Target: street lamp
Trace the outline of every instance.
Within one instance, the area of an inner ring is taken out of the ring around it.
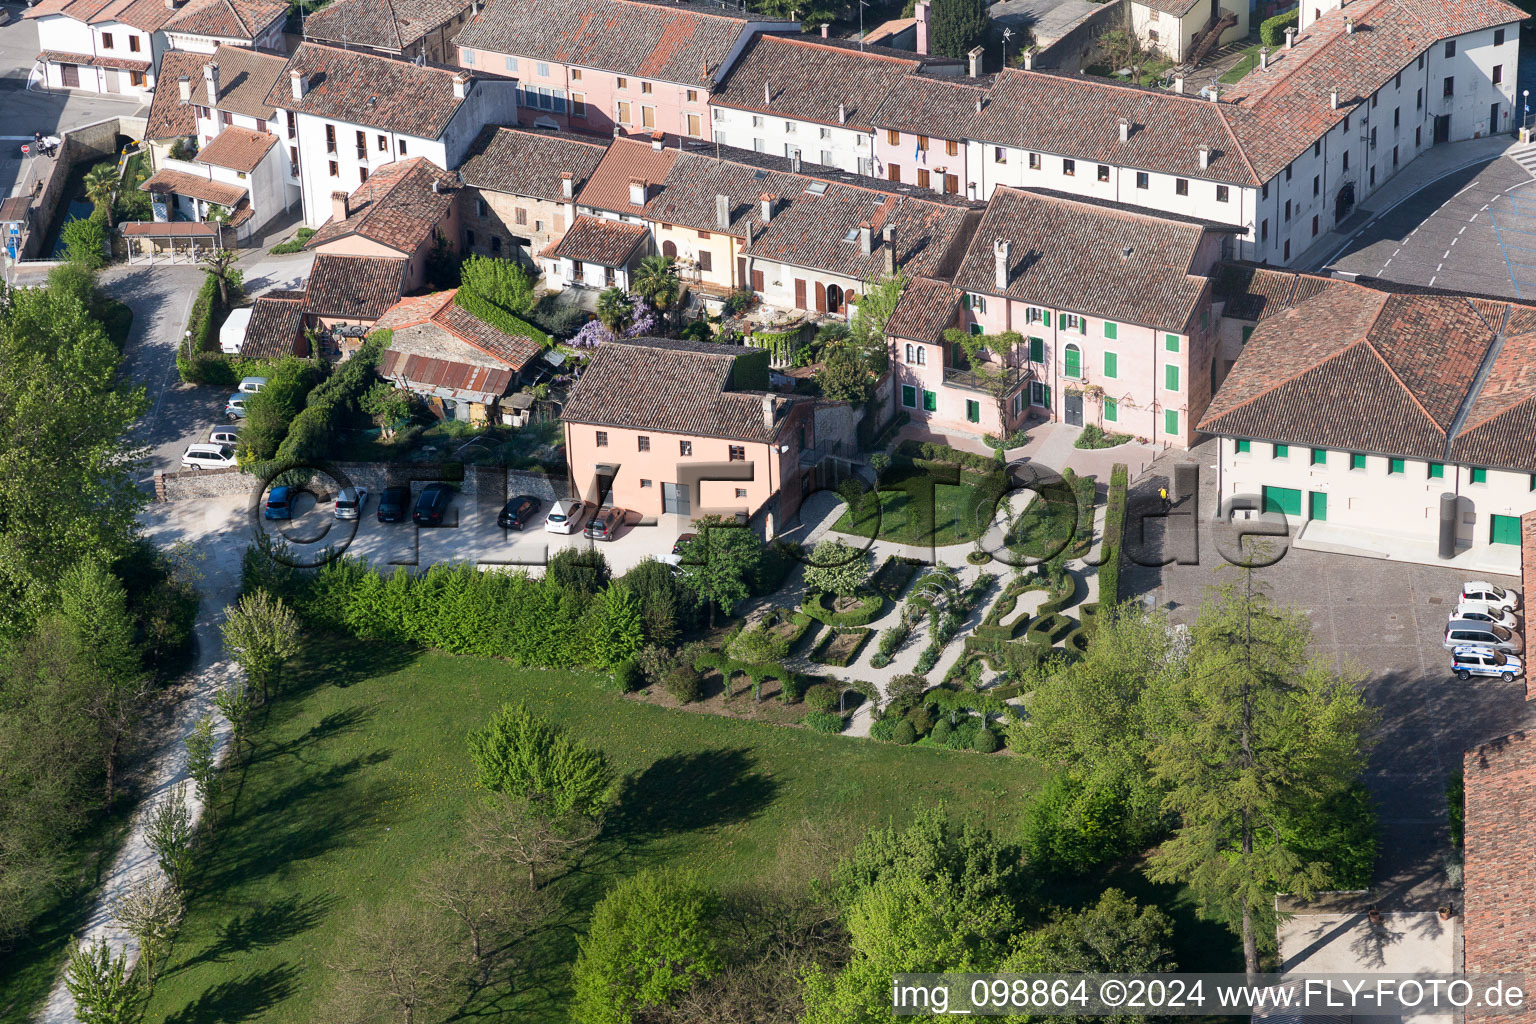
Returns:
[[[1523,103],[1523,118],[1522,123],[1523,127],[1529,127],[1529,115],[1530,111],[1529,100],[1530,91],[1527,89],[1522,91]]]

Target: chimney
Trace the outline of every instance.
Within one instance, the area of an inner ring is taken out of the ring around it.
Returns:
[[[764,192],[760,197],[760,219],[765,224],[771,221],[773,215],[775,198],[772,194]]]
[[[1034,70],[1035,52],[1033,48],[1026,48],[1023,53],[1023,66],[1025,70]]]
[[[975,101],[975,111],[978,115],[983,111],[984,105],[984,101],[982,97],[978,97]]]
[[[895,240],[896,232],[895,226],[888,224],[882,228],[882,241],[884,256],[884,272],[887,277],[894,277],[896,272],[896,244]]]
[[[1216,103],[1220,103],[1220,82],[1212,81],[1209,87],[1212,102]]]
[[[1131,127],[1129,120],[1125,118],[1119,119],[1119,136],[1121,143],[1129,141]]]
[[[1337,86],[1330,89],[1330,105],[1331,109],[1336,110],[1339,108],[1339,90]]]
[[[1347,16],[1345,19],[1345,24],[1346,34],[1353,34],[1355,27],[1355,23],[1352,16]]]
[[[658,130],[651,133],[651,143],[653,151],[659,152],[663,150],[664,146],[664,133]]]
[[[476,18],[481,14],[482,6],[480,0],[474,0],[471,6],[471,14],[472,18]]]
[[[461,71],[453,76],[453,87],[454,97],[459,100],[463,100],[466,97],[471,77],[470,73],[466,71]]]
[[[763,88],[763,98],[764,106],[767,107],[771,106],[772,102],[771,95],[771,81],[765,80]]]
[[[715,194],[716,227],[723,232],[729,229],[731,222],[731,203],[729,197],[723,194]]]
[[[827,23],[823,23],[820,27],[820,34],[821,38],[825,39],[829,37],[829,26]]]
[[[995,286],[1001,292],[1006,291],[1009,282],[1011,243],[1005,239],[999,238],[994,240],[995,274]]]
[[[931,5],[930,0],[920,0],[915,6],[916,30],[916,52],[920,55],[929,55],[929,20],[931,12]]]
[[[1259,66],[1260,70],[1267,70],[1268,64],[1268,59],[1269,51],[1267,46],[1261,46],[1259,52]]]
[[[976,78],[980,76],[982,59],[984,51],[982,47],[978,46],[969,51],[967,55],[969,77]]]
[[[567,171],[561,173],[561,190],[562,198],[568,201],[573,199],[574,191],[574,177],[572,172]]]
[[[859,233],[861,250],[864,255],[871,255],[873,246],[872,243],[872,229],[871,224],[867,221],[863,221],[859,226]]]
[[[1201,169],[1208,169],[1210,165],[1212,151],[1210,146],[1206,145],[1202,145],[1198,147],[1199,161],[1199,165]]]
[[[307,91],[308,85],[308,76],[304,75],[299,69],[294,69],[289,72],[290,78],[292,96],[294,100],[298,100],[302,99]]]
[[[350,212],[348,192],[340,191],[331,192],[332,210],[332,218],[333,222],[345,221],[349,216]]]
[[[431,183],[431,192],[434,194],[440,194],[442,190],[442,184],[440,180],[436,178],[434,178]]]
[[[772,428],[776,420],[776,403],[775,396],[771,394],[762,394],[761,399],[761,411],[764,428]]]
[[[1285,48],[1289,49],[1293,48],[1297,29],[1293,26],[1285,28]]]
[[[183,75],[178,80],[179,95],[182,103],[189,103],[191,91],[191,80],[189,76]]]
[[[1184,92],[1184,78],[1181,76],[1175,76],[1173,80],[1172,92],[1182,95]]]
[[[647,184],[643,178],[629,178],[628,191],[629,203],[633,206],[644,206],[647,201]]]
[[[840,102],[838,106],[838,124],[846,124],[846,108],[845,103]]]
[[[219,70],[217,62],[211,62],[204,66],[204,75],[207,94],[207,104],[210,109],[216,108],[218,104]]]
[[[791,169],[793,173],[797,174],[801,173],[802,159],[800,150],[797,148],[792,151],[791,158]]]

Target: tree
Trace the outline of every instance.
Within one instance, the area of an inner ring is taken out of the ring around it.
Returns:
[[[852,345],[836,345],[825,348],[821,365],[815,372],[814,379],[823,397],[831,401],[848,401],[858,406],[871,400],[875,378],[874,373],[861,354]]]
[[[599,320],[611,331],[617,333],[627,326],[633,315],[634,303],[621,288],[612,287],[601,292],[597,299],[596,312]]]
[[[463,262],[460,269],[461,287],[518,316],[525,316],[532,310],[536,300],[533,281],[528,272],[517,262],[485,256],[472,255]]]
[[[159,967],[168,951],[177,925],[185,909],[182,896],[164,875],[146,875],[109,900],[114,922],[139,941],[140,961],[144,971],[146,983],[152,985]]]
[[[346,932],[326,964],[335,974],[337,985],[329,1011],[332,1019],[359,1024],[392,1015],[405,1024],[411,1024],[446,1004],[464,979],[466,959],[460,950],[450,916],[437,907],[404,896],[381,907],[365,907]]]
[[[579,942],[580,952],[573,969],[574,998],[573,1017],[580,1024],[629,1024],[637,1014],[665,1008],[697,982],[716,975],[724,962],[714,929],[719,907],[718,896],[691,875],[647,870],[618,883],[594,909],[587,936]]]
[[[710,607],[710,623],[713,627],[715,606],[728,616],[736,604],[750,596],[750,581],[755,578],[764,559],[764,546],[760,537],[751,529],[723,516],[708,515],[696,522],[697,537],[685,546],[681,556],[682,582]]]
[[[468,941],[470,960],[477,965],[481,984],[486,982],[496,957],[539,926],[554,912],[558,905],[546,892],[522,883],[511,874],[507,862],[479,856],[472,850],[457,850],[429,863],[417,880],[414,890],[423,903],[448,913],[463,925]]]
[[[396,426],[411,415],[412,397],[410,392],[385,381],[378,381],[369,388],[360,401],[360,408],[378,423],[387,436],[392,436]]]
[[[230,303],[231,285],[238,287],[238,271],[234,266],[241,256],[234,250],[221,248],[199,254],[197,260],[211,278],[218,282],[221,304],[227,309]]]
[[[944,331],[944,339],[962,352],[976,383],[992,397],[997,407],[1000,438],[1007,436],[1009,399],[1021,384],[1022,378],[1019,371],[1023,338],[1017,331],[1006,331],[996,335],[974,335],[957,328],[950,328]]]
[[[456,287],[460,284],[460,257],[454,246],[441,230],[435,229],[433,243],[425,261],[423,272],[428,288],[435,291]]]
[[[67,221],[61,231],[65,244],[65,257],[68,262],[92,271],[101,270],[107,262],[108,233],[104,219],[94,215],[90,217]]]
[[[886,325],[899,304],[908,282],[904,273],[899,271],[893,276],[867,281],[863,293],[858,302],[856,312],[849,326],[849,339],[867,359],[879,357],[878,367],[888,360],[888,340],[886,334]]]
[[[519,795],[497,792],[488,795],[483,805],[472,813],[468,828],[469,844],[479,858],[501,858],[525,872],[529,888],[541,886],[540,874],[549,869],[576,860],[597,837],[601,829],[601,817],[585,815],[575,811],[560,815],[550,815],[546,806]]]
[[[1103,54],[1107,66],[1113,71],[1118,71],[1123,68],[1130,68],[1133,83],[1139,78],[1140,69],[1148,55],[1136,34],[1124,28],[1117,27],[1103,31],[1096,37],[1095,44]]]
[[[268,699],[270,686],[284,662],[299,652],[299,623],[296,614],[280,600],[269,595],[265,590],[258,589],[241,597],[234,606],[226,606],[222,633],[225,650],[246,673],[249,680],[260,688],[263,702]]]
[[[929,42],[930,53],[955,58],[965,58],[969,51],[983,42],[990,28],[986,0],[934,0],[930,13]]]
[[[854,548],[841,539],[824,539],[817,544],[804,571],[805,583],[809,591],[834,593],[840,596],[852,595],[866,581],[869,571],[868,550]]]
[[[279,362],[261,391],[250,396],[246,404],[247,415],[241,427],[239,453],[242,463],[250,460],[265,461],[274,458],[287,435],[292,421],[304,408],[309,395],[319,381],[319,369],[310,361],[288,356]]]
[[[65,972],[66,987],[75,1002],[75,1015],[80,1024],[136,1024],[143,1016],[138,981],[128,970],[126,951],[121,951],[115,957],[106,942],[96,941],[87,946],[75,941],[71,946]]]
[[[1154,780],[1168,789],[1162,806],[1179,817],[1179,828],[1153,855],[1149,875],[1156,881],[1186,882],[1202,901],[1238,923],[1249,977],[1260,972],[1257,917],[1267,912],[1277,891],[1308,897],[1331,882],[1328,864],[1301,856],[1283,827],[1297,808],[1315,805],[1350,787],[1362,772],[1372,715],[1353,680],[1308,657],[1311,628],[1303,614],[1275,607],[1257,586],[1252,569],[1245,571],[1241,583],[1221,585],[1195,621],[1185,668],[1164,681],[1150,712],[1156,741],[1148,756]]]
[[[524,797],[546,808],[549,814],[559,816],[573,811],[594,817],[608,801],[615,774],[603,752],[577,741],[562,728],[539,719],[522,704],[503,704],[485,728],[470,733],[468,742],[479,785],[485,789]]]
[[[96,212],[104,218],[108,229],[113,226],[113,207],[120,185],[115,162],[108,161],[95,165],[83,178],[83,190],[86,198],[94,204]]]
[[[585,639],[590,661],[594,667],[610,667],[635,656],[644,644],[641,604],[638,597],[624,583],[616,582],[609,585],[597,598],[588,612],[590,626]]]
[[[231,747],[238,756],[242,751],[242,742],[253,705],[250,687],[243,681],[236,681],[226,684],[215,696],[215,706],[232,725]]]
[[[155,853],[160,867],[173,886],[181,889],[191,862],[192,825],[190,812],[185,799],[185,782],[177,784],[171,792],[156,803],[149,813],[146,828],[146,842]]]
[[[550,558],[546,566],[546,580],[563,590],[589,597],[603,589],[608,583],[611,573],[606,557],[601,551],[595,549],[563,548]]]
[[[195,790],[204,810],[204,818],[208,821],[211,832],[213,817],[213,799],[217,782],[216,745],[213,717],[205,714],[195,724],[184,740],[187,753],[188,773],[193,781]]]
[[[674,257],[657,254],[653,254],[642,258],[637,268],[633,284],[635,293],[657,310],[663,312],[669,311],[682,292]]]

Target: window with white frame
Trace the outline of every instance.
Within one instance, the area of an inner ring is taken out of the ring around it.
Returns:
[[[918,345],[916,351],[916,361],[918,365],[926,365],[926,346]]]
[[[1043,312],[1040,308],[1034,307],[1028,307],[1026,310],[1026,324],[1032,324],[1042,322],[1043,318]]]
[[[905,356],[905,362],[913,365],[916,361],[915,354],[916,348],[913,344],[907,343],[904,348]]]

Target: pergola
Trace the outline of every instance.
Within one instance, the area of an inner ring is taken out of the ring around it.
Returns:
[[[127,243],[129,263],[144,259],[152,262],[158,257],[168,256],[173,262],[195,262],[200,253],[213,251],[222,247],[222,225],[214,222],[129,222],[121,225],[121,231]]]

